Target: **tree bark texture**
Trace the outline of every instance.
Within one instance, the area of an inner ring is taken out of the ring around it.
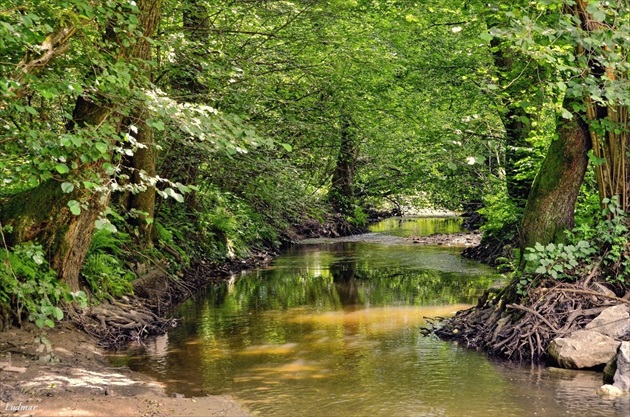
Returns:
[[[557,129],[558,138],[552,142],[538,174],[535,179],[529,196],[524,215],[520,245],[522,254],[526,247],[531,247],[537,242],[544,244],[552,242],[562,241],[564,237],[563,232],[574,227],[574,210],[579,190],[584,178],[588,161],[587,153],[591,146],[588,128],[584,122],[575,117],[569,121],[560,122]]]
[[[156,175],[156,165],[157,153],[154,132],[146,123],[146,112],[141,108],[137,108],[133,118],[138,129],[135,138],[138,144],[144,145],[135,151],[131,159],[131,182],[145,188],[145,189],[130,196],[128,209],[140,212],[135,223],[138,228],[138,236],[141,246],[152,247],[152,223],[146,220],[153,219],[155,212],[156,190],[154,186],[149,184],[147,179]],[[147,62],[151,57],[151,46],[147,40],[152,37],[157,27],[161,14],[162,0],[141,0],[137,3],[140,10],[139,22],[143,28],[144,38],[138,40],[130,56]],[[145,65],[141,65],[146,71],[150,70]]]

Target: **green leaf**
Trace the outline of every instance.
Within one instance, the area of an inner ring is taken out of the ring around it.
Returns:
[[[176,192],[171,188],[169,187],[164,190],[164,193],[168,196],[174,199],[178,202],[182,203],[184,200],[183,196],[180,194]]]
[[[292,147],[291,145],[286,143],[283,143],[281,144],[284,149],[288,152],[291,152],[293,148]]]
[[[606,15],[603,11],[598,10],[598,11],[593,12],[593,14],[592,15],[595,20],[601,22],[605,21]]]
[[[55,167],[56,171],[61,174],[65,174],[69,172],[70,171],[69,167],[65,164],[61,163],[57,163]]]
[[[62,320],[64,316],[64,315],[63,311],[59,308],[55,306],[52,312],[53,317],[57,320]]]
[[[64,182],[61,184],[61,188],[64,193],[71,193],[74,189],[74,185],[71,183],[67,182]]]
[[[74,200],[70,200],[67,204],[70,209],[71,213],[75,215],[79,215],[81,213],[81,209],[80,204],[78,201]]]
[[[567,110],[566,109],[562,109],[562,115],[561,113],[562,118],[569,120],[571,120],[573,118],[573,114]]]
[[[106,153],[108,149],[108,147],[106,143],[102,142],[98,142],[94,144],[95,148],[101,153]]]
[[[493,36],[488,32],[484,32],[480,34],[479,37],[481,39],[488,42],[492,40],[493,38]]]

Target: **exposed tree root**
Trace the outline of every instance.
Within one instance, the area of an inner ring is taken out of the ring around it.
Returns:
[[[154,313],[135,296],[131,296],[119,301],[106,301],[101,304],[88,308],[81,312],[72,311],[70,315],[74,322],[87,333],[96,338],[101,346],[108,348],[119,347],[134,341],[138,342],[150,335],[157,335],[165,333],[167,329],[176,325],[176,319],[159,317]]]
[[[428,330],[443,339],[456,340],[471,348],[482,349],[493,355],[513,360],[535,362],[547,360],[547,347],[554,338],[568,335],[574,331],[581,329],[607,307],[630,301],[615,296],[612,292],[605,292],[601,284],[589,284],[588,288],[582,287],[583,283],[559,283],[555,281],[550,281],[530,291],[527,297],[522,300],[521,304],[505,303],[502,297],[482,297],[483,302],[470,309],[459,312],[452,318],[432,323],[433,328]]]

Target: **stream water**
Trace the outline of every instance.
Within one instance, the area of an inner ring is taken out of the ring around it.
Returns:
[[[594,394],[602,379],[598,373],[568,371],[542,367],[518,366],[492,360],[481,353],[419,334],[418,328],[425,324],[425,317],[446,316],[468,306],[499,277],[489,268],[459,257],[460,248],[418,246],[402,239],[406,236],[460,231],[459,219],[389,219],[374,226],[370,234],[335,240],[313,240],[294,246],[279,256],[270,266],[237,275],[224,284],[210,287],[182,305],[176,313],[182,322],[166,335],[150,341],[145,347],[129,351],[115,361],[157,378],[167,386],[167,391],[193,396],[212,394],[231,394],[254,414],[267,417],[434,416],[507,417],[556,416],[630,416],[628,398],[607,401]]]

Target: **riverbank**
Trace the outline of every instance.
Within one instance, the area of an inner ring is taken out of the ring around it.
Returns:
[[[122,368],[115,368],[109,364],[106,351],[98,347],[94,340],[68,321],[59,323],[54,329],[41,331],[31,324],[25,324],[21,329],[10,329],[2,334],[0,340],[0,416],[152,416],[156,417],[181,416],[248,416],[247,411],[229,396],[206,396],[195,398],[173,398],[166,395],[163,386],[144,375]]]
[[[182,416],[223,416],[246,417],[250,414],[231,397],[210,395],[191,398],[167,396],[163,385],[140,373],[134,372],[125,367],[113,367],[108,359],[114,348],[123,346],[132,341],[140,342],[149,335],[163,333],[178,321],[169,314],[177,305],[207,285],[225,280],[229,276],[245,269],[260,267],[273,259],[274,252],[257,251],[246,259],[236,259],[226,262],[200,262],[188,269],[185,281],[173,276],[161,268],[147,269],[143,276],[134,283],[134,294],[118,300],[105,301],[82,310],[67,311],[66,319],[56,323],[54,328],[39,329],[33,323],[23,322],[21,327],[15,327],[0,333],[0,416],[146,416],[159,417]]]

